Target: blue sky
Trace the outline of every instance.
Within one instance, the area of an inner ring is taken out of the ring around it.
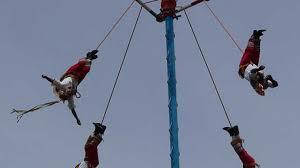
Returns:
[[[99,49],[99,58],[93,63],[91,71],[79,87],[82,98],[76,100],[78,114],[82,122],[82,126],[78,126],[66,105],[61,104],[27,115],[17,125],[15,116],[9,114],[12,108],[26,108],[55,99],[49,84],[40,78],[42,73],[57,78],[71,65],[99,43],[125,8],[130,4],[131,0],[114,1],[108,0],[98,1],[60,0],[44,1],[30,0],[26,1],[2,0],[0,4],[0,31],[1,71],[0,124],[1,139],[0,148],[0,162],[3,167],[12,168],[21,167],[32,168],[73,167],[84,158],[83,144],[93,128],[92,123],[101,119],[139,7],[136,3],[118,27]],[[287,1],[261,1],[257,0],[225,1],[212,0],[208,3],[222,20],[243,49],[253,29],[264,28],[268,30],[262,38],[261,63],[266,66],[266,73],[272,74],[279,82],[278,88],[268,90],[265,97],[258,96],[245,80],[240,80],[236,72],[241,54],[203,4],[196,6],[188,11],[196,32],[233,123],[240,126],[241,134],[246,140],[244,145],[262,166],[276,168],[298,166],[299,133],[298,88],[300,82],[297,70],[300,61],[298,51],[300,2],[295,0]],[[100,167],[170,167],[166,60],[165,31],[164,24],[155,22],[151,15],[143,11],[130,49],[105,121],[108,126],[104,141],[99,147]],[[199,54],[185,17],[175,21],[175,43],[177,83],[180,160],[181,167],[241,167],[241,163],[230,146],[230,138],[222,129],[227,123],[207,72]],[[159,3],[154,3],[150,6],[159,11]],[[183,5],[191,1],[178,0],[178,5]]]

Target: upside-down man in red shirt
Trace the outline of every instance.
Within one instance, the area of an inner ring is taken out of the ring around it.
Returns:
[[[249,155],[245,149],[242,144],[243,142],[239,135],[239,131],[238,126],[233,126],[235,127],[224,127],[223,129],[229,133],[232,138],[231,144],[235,151],[239,157],[243,164],[243,168],[255,168],[255,166],[260,167],[259,164],[257,164],[254,158],[250,155]]]
[[[83,161],[76,166],[75,168],[95,168],[98,166],[99,162],[98,154],[98,150],[97,148],[100,143],[103,139],[102,137],[105,131],[106,128],[107,127],[99,123],[93,123],[95,127],[95,129],[92,135],[89,136],[86,142],[85,147],[85,156],[84,161]]]
[[[85,77],[90,70],[91,65],[92,61],[93,60],[97,58],[97,54],[98,50],[94,50],[92,51],[87,53],[86,57],[81,59],[75,64],[70,67],[62,76],[59,81],[57,80],[52,79],[45,75],[42,75],[42,78],[44,78],[50,82],[52,84],[54,93],[57,97],[63,101],[68,101],[68,106],[76,120],[78,125],[82,125],[77,115],[75,110],[74,97],[81,96],[79,95],[81,94],[77,95],[77,87],[80,83]]]
[[[241,78],[244,78],[249,81],[254,90],[260,95],[263,96],[265,95],[265,90],[269,87],[273,88],[278,86],[277,80],[276,82],[271,75],[267,75],[265,76],[263,71],[262,70],[266,67],[262,65],[260,66],[259,67],[260,51],[260,44],[261,40],[260,38],[265,30],[254,30],[253,33],[248,42],[247,47],[244,52],[239,65],[239,74]]]

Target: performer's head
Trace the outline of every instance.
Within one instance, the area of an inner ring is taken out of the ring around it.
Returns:
[[[72,86],[67,86],[69,87],[66,87],[65,91],[61,90],[57,91],[58,94],[60,99],[63,100],[67,100],[71,98],[75,93],[74,92],[74,88],[73,90]]]
[[[265,92],[262,84],[258,83],[257,82],[255,89],[255,90],[259,95],[264,96],[265,96]]]
[[[66,93],[64,93],[68,96],[72,96],[74,94],[74,90],[72,86],[68,86],[66,89]]]

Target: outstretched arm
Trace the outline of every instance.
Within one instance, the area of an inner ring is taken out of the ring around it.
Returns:
[[[45,75],[42,75],[42,79],[43,78],[50,82],[51,83],[53,83],[54,79],[51,78]]]

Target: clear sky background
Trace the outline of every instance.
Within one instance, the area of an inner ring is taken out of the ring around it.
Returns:
[[[9,114],[12,108],[26,109],[38,104],[54,100],[50,84],[39,77],[44,73],[57,79],[66,69],[99,43],[126,7],[130,4],[132,0],[49,0],[0,0],[0,42],[1,60],[0,72],[1,76],[0,99],[0,159],[1,167],[12,168],[22,167],[27,168],[69,168],[74,166],[84,158],[84,144],[93,127],[92,123],[101,119],[120,63],[126,47],[139,7],[136,3],[118,27],[100,48],[99,59],[94,61],[91,71],[79,87],[82,98],[76,100],[77,111],[83,126],[77,126],[75,120],[65,104],[60,104],[26,115],[17,125],[15,115]],[[264,97],[258,96],[246,81],[239,78],[237,72],[241,54],[209,12],[204,4],[198,5],[188,11],[195,30],[213,73],[232,122],[240,126],[241,135],[245,138],[245,146],[263,168],[297,167],[299,163],[300,136],[299,131],[299,92],[298,87],[300,83],[298,68],[300,62],[299,51],[300,23],[299,25],[300,2],[296,0],[282,1],[240,0],[210,0],[209,4],[223,21],[243,49],[253,29],[267,28],[262,40],[261,63],[266,66],[266,73],[272,74],[279,83],[279,88],[269,89]],[[165,31],[164,23],[158,23],[147,13],[143,11],[130,49],[105,121],[107,128],[103,143],[99,147],[100,167],[111,168],[129,167],[158,168],[170,167],[169,148],[169,138]],[[184,15],[175,24],[176,69],[177,79],[180,162],[181,167],[188,168],[204,167],[209,168],[224,167],[241,168],[241,163],[230,145],[230,138],[222,129],[227,123],[220,104],[191,33]],[[192,2],[188,0],[178,0],[178,6]],[[160,4],[156,2],[151,5],[158,13]]]

